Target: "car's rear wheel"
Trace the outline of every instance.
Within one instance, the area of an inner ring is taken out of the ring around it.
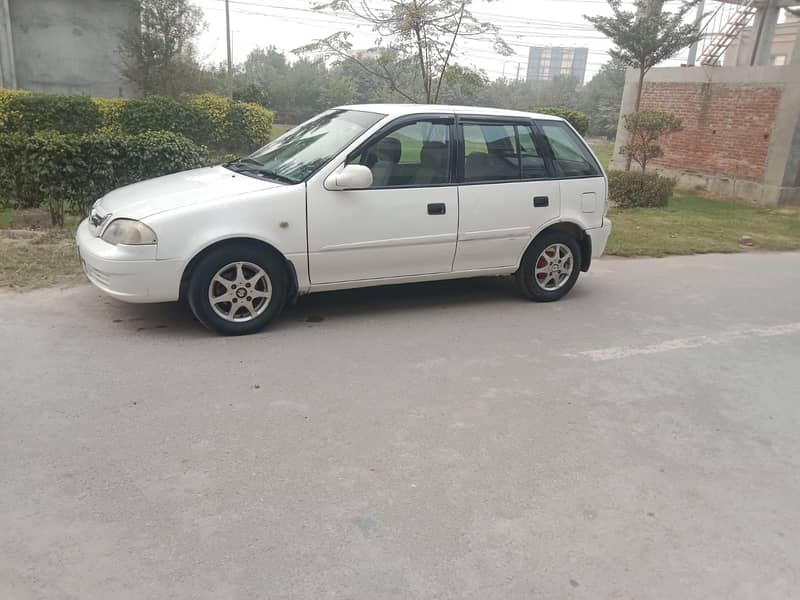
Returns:
[[[571,235],[558,231],[551,231],[538,236],[525,253],[520,268],[516,274],[517,283],[523,295],[534,301],[547,302],[558,300],[570,291],[578,279],[582,257],[579,244]]]
[[[192,273],[187,296],[192,310],[196,317],[203,325],[224,335],[244,335],[260,331],[280,312],[285,302],[287,290],[287,276],[283,261],[272,253],[257,246],[238,242],[224,245],[214,249],[201,259]]]

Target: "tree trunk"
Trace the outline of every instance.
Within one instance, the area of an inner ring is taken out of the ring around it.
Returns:
[[[634,112],[637,113],[640,111],[641,102],[643,91],[643,87],[646,71],[643,67],[640,70],[635,108]],[[631,171],[632,161],[632,156],[629,154],[627,158],[626,167],[627,172]],[[629,138],[635,138],[636,133],[636,129],[629,132]]]

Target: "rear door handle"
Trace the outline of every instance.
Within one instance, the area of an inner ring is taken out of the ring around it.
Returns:
[[[427,211],[429,215],[446,215],[446,203],[432,203],[427,205]]]
[[[533,207],[545,207],[549,206],[549,196],[538,196],[533,198]]]

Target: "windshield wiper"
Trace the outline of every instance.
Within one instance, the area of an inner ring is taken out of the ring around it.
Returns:
[[[290,178],[264,168],[262,164],[254,159],[246,158],[236,160],[223,164],[224,167],[240,172],[257,175],[264,178],[271,179],[284,183],[295,185],[298,182]]]
[[[253,169],[261,176],[270,179],[289,184],[293,184],[297,183],[297,181],[269,170],[263,168]]]

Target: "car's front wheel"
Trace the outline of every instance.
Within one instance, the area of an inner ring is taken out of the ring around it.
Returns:
[[[280,258],[258,246],[236,242],[215,248],[199,261],[192,273],[187,294],[190,306],[195,316],[203,325],[224,335],[243,335],[261,331],[281,310],[285,302],[287,290],[287,279],[286,270]]]
[[[523,295],[534,301],[547,302],[558,300],[570,291],[578,279],[582,257],[580,247],[575,238],[568,234],[558,231],[551,231],[538,236],[525,253],[516,276],[517,283]]]

